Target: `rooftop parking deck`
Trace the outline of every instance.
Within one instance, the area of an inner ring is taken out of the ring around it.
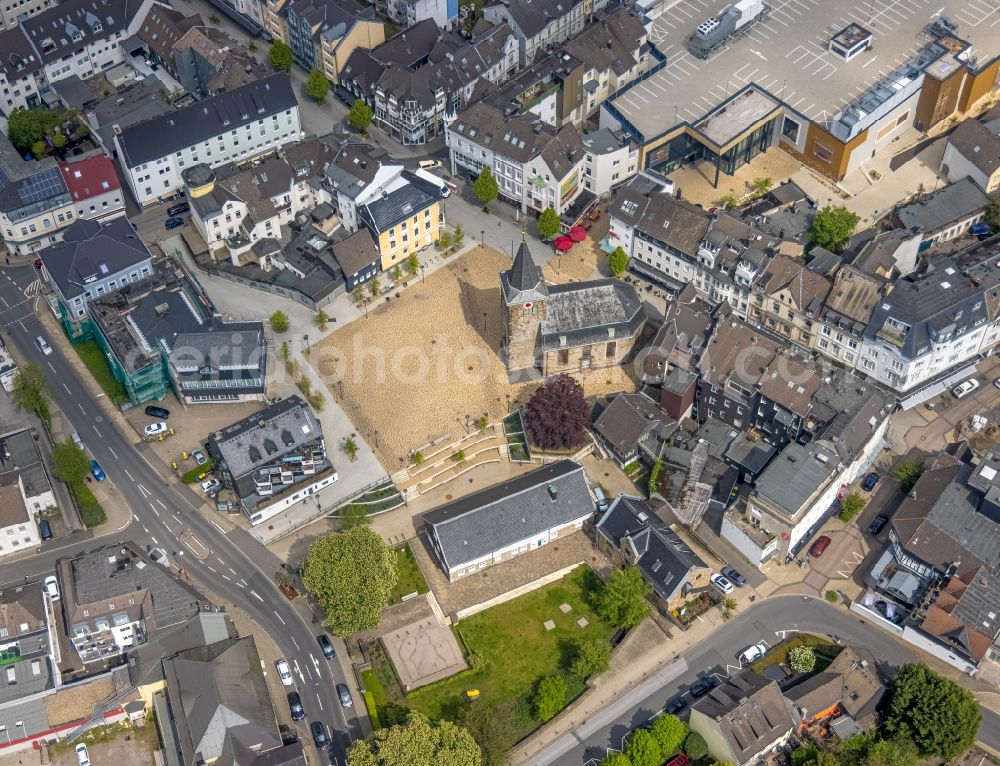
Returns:
[[[687,50],[687,40],[701,22],[724,9],[727,4],[716,0],[681,0],[654,20],[649,38],[667,57],[668,65],[650,78],[639,82],[612,101],[614,108],[648,141],[683,123],[692,124],[752,82],[817,124],[830,121],[870,88],[916,56],[932,39],[925,30],[943,14],[958,26],[954,34],[972,44],[970,55],[985,63],[1000,53],[1000,5],[987,0],[850,0],[834,2],[819,0],[774,0],[766,17],[749,27],[743,36],[731,38],[705,61],[694,57]],[[847,62],[829,51],[829,40],[853,23],[873,32],[872,48]]]

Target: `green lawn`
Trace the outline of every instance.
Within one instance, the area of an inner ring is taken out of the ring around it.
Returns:
[[[127,401],[128,397],[127,393],[120,383],[115,378],[104,354],[97,342],[93,340],[86,340],[73,345],[76,352],[102,389],[113,402],[117,404]]]
[[[426,582],[418,566],[409,544],[407,544],[400,548],[396,549],[397,560],[399,571],[399,578],[392,592],[390,604],[401,603],[402,597],[415,592],[419,594],[425,593],[429,590]]]
[[[792,649],[801,646],[813,647],[816,655],[816,664],[813,672],[823,672],[840,650],[840,647],[826,639],[807,633],[798,633],[773,647],[760,659],[753,663],[750,667],[755,672],[760,673],[769,666],[786,663],[788,654]]]
[[[599,581],[597,574],[583,565],[562,580],[463,620],[455,629],[468,652],[477,652],[487,660],[483,672],[409,694],[405,704],[434,718],[455,718],[468,690],[478,689],[481,695],[475,704],[505,707],[516,711],[517,740],[523,738],[540,725],[528,715],[528,700],[538,680],[547,675],[558,674],[565,676],[569,689],[567,703],[584,691],[585,681],[567,672],[573,654],[571,641],[579,637],[609,639],[614,631],[587,605],[587,595]],[[582,630],[575,622],[584,616],[590,624]],[[551,619],[557,627],[548,632],[542,623]],[[564,615],[559,608],[565,602],[573,609]]]
[[[207,476],[213,468],[214,462],[209,458],[207,462],[201,465],[196,465],[182,475],[182,482],[188,484],[199,482]]]

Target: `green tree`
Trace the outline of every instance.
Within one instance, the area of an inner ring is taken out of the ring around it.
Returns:
[[[683,752],[690,758],[695,761],[702,759],[708,755],[708,747],[706,742],[701,734],[692,731],[686,737],[683,744]]]
[[[441,232],[438,240],[437,245],[440,249],[445,250],[451,247],[452,242],[452,238],[450,233],[446,230]]]
[[[790,758],[791,766],[804,766],[815,762],[818,749],[814,744],[808,744],[799,747],[792,751]]]
[[[61,132],[56,132],[52,137],[52,145],[54,149],[64,149],[67,143],[67,138],[65,134]]]
[[[860,219],[858,215],[850,211],[845,206],[835,206],[827,205],[815,214],[807,234],[809,242],[814,245],[823,247],[833,252],[839,252],[848,242]]]
[[[322,308],[314,316],[313,320],[321,331],[325,330],[330,319],[330,318]]]
[[[671,714],[662,714],[654,719],[651,724],[650,731],[659,746],[664,758],[668,758],[679,749],[689,731],[687,725],[676,716]]]
[[[290,326],[290,320],[286,313],[280,310],[276,310],[270,315],[269,320],[270,325],[273,331],[279,333],[287,332]]]
[[[625,748],[625,753],[632,766],[660,766],[666,754],[662,753],[661,749],[657,741],[649,730],[642,728],[632,731]]]
[[[632,766],[630,759],[623,753],[616,752],[608,754],[600,763],[599,766]]]
[[[377,730],[369,739],[356,741],[349,749],[347,760],[348,766],[415,766],[419,764],[434,764],[438,766],[481,766],[483,758],[480,748],[468,730],[450,721],[431,721],[422,713],[411,711],[405,723]]]
[[[894,469],[893,475],[898,484],[900,489],[904,494],[908,494],[918,481],[924,470],[923,462],[916,458],[901,461]]]
[[[279,40],[275,40],[271,46],[268,55],[271,66],[275,71],[289,71],[293,63],[293,57],[292,50],[289,45]]]
[[[353,289],[351,293],[351,297],[356,306],[360,306],[365,300],[365,294],[363,284],[357,284]]]
[[[584,679],[607,670],[610,662],[611,652],[611,646],[606,640],[598,639],[578,638],[574,643],[574,656],[570,668],[572,673]]]
[[[466,459],[466,455],[463,449],[459,449],[451,456],[456,463],[460,464],[464,463]]]
[[[90,462],[85,451],[70,440],[54,443],[52,451],[54,475],[67,484],[76,484],[84,482],[90,470]]]
[[[247,46],[248,51],[252,53],[257,51],[257,47],[255,43],[251,41]]]
[[[38,140],[31,145],[31,152],[35,159],[42,159],[47,153],[47,144],[42,140]]]
[[[326,613],[325,625],[336,635],[343,637],[361,630],[369,630],[377,627],[381,610],[389,603],[392,590],[398,579],[397,555],[377,534],[366,527],[357,527],[343,532],[334,532],[319,539],[310,549],[303,567],[303,584]]]
[[[420,267],[419,259],[416,253],[411,253],[407,258],[404,265],[407,271],[412,275],[416,274]]]
[[[402,277],[402,271],[398,263],[391,268],[390,272],[390,276],[394,282],[398,282]]]
[[[217,14],[213,13],[209,18],[209,20],[212,24],[217,25],[221,22],[221,19]]]
[[[646,597],[651,590],[637,566],[631,566],[621,570],[615,571],[599,591],[597,599],[597,608],[601,615],[612,625],[617,628],[628,629],[640,623],[650,612],[650,604]]]
[[[869,745],[863,761],[863,766],[914,766],[920,759],[916,746],[910,738],[903,736],[899,736],[889,739],[876,740]]]
[[[765,177],[757,178],[752,182],[752,190],[758,195],[762,195],[768,192],[773,186],[773,182],[771,178]]]
[[[559,216],[551,205],[543,211],[539,216],[537,220],[537,225],[539,233],[543,240],[549,240],[559,231],[561,222]]]
[[[363,99],[356,99],[351,108],[348,117],[348,122],[358,133],[365,134],[375,115],[372,110]]]
[[[55,134],[57,126],[68,120],[73,114],[60,110],[52,110],[41,108],[26,109],[20,108],[11,111],[8,121],[8,137],[17,150],[22,154],[30,150],[34,151],[34,145],[41,141],[44,145],[44,137]]]
[[[45,378],[40,367],[32,363],[28,363],[21,366],[13,377],[12,385],[13,387],[12,396],[15,406],[21,410],[29,410],[33,412],[47,424],[51,424],[51,416],[49,407],[50,397]]]
[[[457,723],[468,729],[482,751],[483,766],[503,766],[506,762],[506,754],[516,743],[522,734],[517,727],[518,713],[515,708],[516,702],[512,701],[497,705],[480,704],[483,700],[460,706]]]
[[[455,228],[452,239],[453,244],[456,248],[460,247],[464,238],[464,231],[460,223]]]
[[[800,673],[810,672],[814,669],[816,661],[815,653],[811,646],[799,646],[791,649],[788,653],[787,657],[789,665],[793,671]]]
[[[323,72],[318,69],[314,69],[310,71],[305,84],[305,91],[308,96],[318,103],[324,102],[328,93],[330,88],[330,84]]]
[[[663,466],[663,462],[661,458],[657,458],[650,472],[647,482],[647,493],[651,496],[658,491],[658,485],[659,475]]]
[[[994,200],[989,204],[984,212],[984,220],[990,227],[992,233],[1000,232],[1000,200]]]
[[[565,680],[558,676],[547,676],[539,682],[531,703],[532,714],[541,722],[546,723],[562,710],[565,705],[568,691]]]
[[[837,759],[839,766],[862,766],[867,755],[868,750],[870,746],[876,739],[876,734],[873,732],[865,734],[857,734],[841,742],[838,748]],[[793,762],[793,766],[798,766],[798,765]]]
[[[608,265],[613,276],[620,279],[624,275],[628,268],[630,260],[628,255],[622,247],[618,246],[608,257]]]
[[[934,672],[925,664],[909,664],[902,667],[893,678],[889,708],[885,720],[885,729],[890,735],[911,740],[922,757],[934,756],[946,760],[951,760],[969,748],[975,739],[981,719],[981,709],[972,694],[952,681]]]
[[[344,451],[352,462],[355,459],[359,451],[359,447],[356,441],[353,437],[349,436],[344,438],[343,443],[343,447]]]
[[[728,194],[720,198],[719,202],[721,207],[725,210],[731,210],[735,208],[739,205],[739,198],[732,194]]]
[[[474,183],[474,191],[476,196],[483,205],[486,206],[497,198],[499,191],[497,181],[488,167],[483,167]]]
[[[425,458],[423,452],[418,450],[412,454],[412,461],[415,466],[419,466],[424,463]]]
[[[865,498],[859,492],[855,491],[846,495],[840,502],[839,518],[846,523],[851,522],[864,508],[866,504]]]
[[[475,419],[475,425],[479,431],[485,431],[489,425],[490,421],[488,415],[483,415]]]
[[[371,296],[374,297],[378,295],[381,290],[381,282],[377,276],[371,279],[368,283],[368,290]]]

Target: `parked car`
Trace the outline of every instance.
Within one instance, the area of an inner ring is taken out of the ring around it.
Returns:
[[[150,560],[157,564],[167,567],[169,566],[169,561],[166,552],[163,548],[151,548],[148,553]]]
[[[40,520],[39,527],[40,539],[43,541],[51,540],[53,537],[53,533],[51,527],[50,522],[46,520]]]
[[[275,665],[279,678],[284,686],[292,686],[294,682],[294,679],[288,664],[284,658],[281,658],[276,661]]]
[[[58,585],[58,581],[55,575],[50,575],[44,579],[44,587],[49,597],[50,601],[58,601],[61,597]]]
[[[197,465],[203,465],[207,463],[208,459],[204,453],[200,449],[195,449],[191,454]]]
[[[867,534],[873,536],[878,534],[888,521],[888,516],[884,514],[879,514],[873,519],[868,528]]]
[[[167,408],[152,405],[145,407],[145,415],[165,420],[169,418],[170,412]]]
[[[315,746],[319,749],[324,749],[329,745],[329,741],[326,732],[325,726],[322,722],[314,721],[309,725]]]
[[[189,212],[190,206],[188,202],[183,202],[172,206],[168,208],[167,213],[170,216],[178,216],[184,213]]]
[[[334,648],[328,637],[324,634],[320,634],[317,638],[318,643],[324,655],[327,659],[331,659],[335,657],[335,653]]]
[[[425,170],[434,170],[442,168],[442,163],[437,160],[420,160],[419,163],[419,168]]]
[[[815,558],[819,558],[831,542],[831,537],[824,535],[817,539],[809,549],[809,555]]]
[[[665,766],[690,766],[691,762],[689,757],[683,754],[679,754],[669,761]]]
[[[182,218],[176,217],[168,217],[165,222],[165,229],[170,230],[181,227],[185,224]]]
[[[71,433],[71,439],[74,444],[81,449],[84,449],[84,444],[81,437],[76,431]]]
[[[339,683],[336,686],[338,694],[342,707],[349,708],[353,706],[353,700],[349,689],[346,684]]]
[[[106,478],[106,474],[96,460],[91,460],[90,465],[91,473],[94,479],[98,481],[102,481]]]
[[[744,587],[747,583],[747,579],[738,572],[738,571],[731,567],[725,567],[720,570],[722,575],[737,587]]]
[[[201,483],[201,487],[206,494],[213,497],[218,492],[222,485],[218,479],[212,478],[211,479],[207,479]]]
[[[727,578],[720,574],[716,573],[709,578],[712,585],[724,594],[729,594],[734,590],[734,586]]]
[[[746,649],[737,656],[742,665],[748,666],[762,657],[763,657],[767,650],[767,647],[763,644],[755,644]]]
[[[875,609],[886,619],[896,625],[901,625],[905,616],[898,610],[899,608],[894,604],[890,604],[883,600],[879,600],[874,605]]]
[[[89,757],[89,753],[85,743],[80,743],[76,745],[75,750],[78,762],[78,766],[90,766],[91,762]]]
[[[160,421],[145,426],[144,433],[147,436],[156,436],[165,433],[167,430],[167,423]]]
[[[42,336],[38,336],[35,341],[36,345],[43,354],[44,355],[50,355],[52,352],[52,348]]]
[[[872,491],[880,480],[880,475],[876,472],[869,472],[864,478],[861,484],[861,488],[865,491],[868,492]]]
[[[980,384],[977,378],[970,378],[952,389],[952,394],[956,399],[960,399],[973,392],[979,388]]]
[[[600,487],[594,486],[593,491],[596,501],[596,505],[598,512],[603,513],[607,511],[609,504],[605,494]]]
[[[690,691],[692,697],[699,698],[710,692],[717,684],[717,680],[711,676],[706,678],[702,679],[691,686]]]
[[[994,379],[993,383],[994,387],[1000,389],[1000,377]]]
[[[682,711],[687,705],[684,695],[682,694],[668,701],[663,710],[669,714],[676,715]]]
[[[290,710],[291,718],[294,721],[298,721],[304,719],[305,715],[304,709],[302,705],[300,695],[294,691],[288,693],[287,697]]]

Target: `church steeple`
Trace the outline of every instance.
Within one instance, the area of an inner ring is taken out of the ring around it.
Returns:
[[[506,303],[510,305],[546,300],[548,296],[547,290],[538,269],[522,236],[522,241],[515,256],[510,269],[501,274],[501,281]]]

